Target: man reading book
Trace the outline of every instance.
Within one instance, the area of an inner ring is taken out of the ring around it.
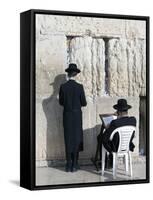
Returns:
[[[128,125],[136,126],[136,118],[132,116],[130,118],[128,115],[128,109],[132,108],[131,107],[131,105],[128,105],[126,100],[124,99],[119,99],[116,105],[113,106],[113,108],[117,110],[117,119],[111,121],[110,125],[105,129],[104,130],[103,134],[101,134],[102,138],[101,137],[102,143],[107,151],[110,152],[110,165],[112,165],[112,152],[117,152],[119,144],[119,135],[117,132],[114,136],[112,142],[110,139],[111,133],[117,128]],[[130,151],[134,151],[135,146],[132,141],[135,133],[133,133],[130,141],[130,145],[129,147]]]

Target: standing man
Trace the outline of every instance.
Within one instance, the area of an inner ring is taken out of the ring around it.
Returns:
[[[83,85],[78,83],[75,80],[75,76],[81,71],[77,68],[77,64],[71,63],[67,69],[65,70],[68,74],[68,78],[69,80],[65,83],[61,85],[59,95],[59,103],[64,107],[63,116],[64,136],[65,143],[66,159],[67,163],[66,164],[66,172],[73,172],[78,170],[76,169],[79,169],[78,163],[79,155],[79,151],[83,151],[83,139],[82,118],[82,114],[81,107],[87,105]]]

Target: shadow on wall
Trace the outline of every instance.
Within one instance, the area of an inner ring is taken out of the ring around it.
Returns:
[[[63,119],[63,107],[59,105],[59,100],[57,97],[59,93],[59,89],[61,84],[66,82],[66,78],[65,74],[61,74],[57,76],[56,76],[53,83],[49,83],[53,88],[53,92],[49,98],[43,100],[42,104],[44,113],[45,113],[47,123],[46,144],[46,160],[49,161],[54,161],[61,160],[65,159],[65,147],[64,140]],[[97,136],[100,132],[100,129],[101,125],[95,125],[97,126],[87,129],[83,130],[84,149],[83,152],[80,152],[80,157],[83,158],[87,159],[91,159],[95,154],[97,143]],[[52,162],[52,164],[57,164],[53,162]]]
[[[66,78],[65,74],[60,74],[55,77],[54,82],[50,83],[50,84],[53,88],[53,92],[49,98],[43,100],[42,104],[44,113],[45,113],[46,118],[47,122],[46,144],[46,159],[49,160],[56,158],[61,158],[61,155],[63,158],[64,152],[63,150],[64,146],[64,142],[63,125],[62,127],[63,121],[62,116],[63,110],[62,106],[59,105],[59,101],[57,97],[59,93],[59,89],[61,84],[65,82],[66,82]]]
[[[90,159],[94,157],[96,152],[97,144],[97,136],[99,135],[101,128],[101,124],[98,124],[94,126],[95,127],[84,129],[83,132],[83,147],[84,147],[82,152],[80,152],[80,159],[81,159],[85,160],[85,164],[88,163],[90,163]]]
[[[79,154],[79,165],[84,166],[93,165],[94,168],[97,169],[91,160],[95,158],[96,153],[98,154],[97,160],[98,159],[99,161],[101,157],[101,145],[99,149],[100,151],[96,152],[97,145],[97,137],[99,134],[101,129],[101,125],[99,124],[91,128],[83,130],[83,139],[84,145],[83,152],[82,150]],[[65,155],[61,158],[59,156],[59,158],[48,160],[48,167],[52,167],[59,170],[64,171],[65,171],[65,164],[66,164]],[[64,151],[65,153],[65,150]]]

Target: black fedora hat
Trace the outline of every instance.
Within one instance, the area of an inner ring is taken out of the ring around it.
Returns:
[[[119,99],[116,105],[113,106],[113,108],[119,111],[126,111],[131,108],[132,108],[132,106],[127,104],[127,103],[126,99]]]
[[[80,69],[78,69],[76,64],[74,63],[70,63],[68,68],[64,70],[66,71],[64,72],[69,72],[67,73],[71,72],[75,72],[80,73]]]

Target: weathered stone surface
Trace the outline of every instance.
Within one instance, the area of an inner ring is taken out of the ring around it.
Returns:
[[[47,121],[44,113],[42,107],[42,105],[36,101],[36,159],[42,160],[46,160],[47,156],[46,153],[46,149],[47,133],[46,135],[47,131]]]
[[[103,36],[112,37],[122,37],[131,38],[135,37],[140,38],[145,38],[145,21],[117,19],[98,18],[86,17],[65,16],[51,15],[45,15],[38,14],[36,15],[37,35],[39,37],[45,37],[46,35],[55,34],[59,35],[60,34],[64,34],[68,36],[81,36],[85,35],[98,36],[105,37]]]
[[[144,39],[146,36],[146,23],[145,21],[133,20],[125,20],[125,32],[126,38],[131,38],[129,39],[138,38]]]
[[[137,96],[146,95],[145,89],[146,81],[146,75],[145,68],[146,70],[145,53],[145,41],[143,40],[134,39],[130,40],[124,39],[111,39],[109,40],[108,51],[108,57],[109,65],[108,63],[109,79],[109,94],[112,96]]]
[[[112,96],[128,96],[128,83],[127,66],[127,58],[125,55],[126,51],[125,50],[125,40],[120,41],[119,39],[110,39],[108,43],[108,64],[109,82],[109,94]]]
[[[47,161],[61,159],[65,158],[64,136],[62,118],[62,108],[58,102],[58,95],[60,84],[66,81],[65,70],[70,62],[75,62],[82,71],[77,77],[77,81],[83,84],[85,89],[88,105],[83,110],[84,149],[80,154],[81,159],[89,159],[95,154],[97,142],[97,136],[100,131],[101,122],[99,116],[100,113],[105,113],[114,112],[112,106],[116,103],[118,98],[122,97],[127,99],[128,103],[133,106],[128,114],[136,116],[137,122],[137,132],[135,140],[136,149],[134,153],[138,154],[139,150],[139,96],[146,96],[146,60],[145,45],[146,41],[145,34],[145,21],[130,20],[93,18],[81,17],[60,16],[42,15],[36,15],[36,154],[37,164],[40,160],[41,165],[47,165]]]
[[[53,83],[58,75],[58,78],[60,74],[63,74],[65,67],[67,64],[67,52],[66,37],[64,36],[44,36],[46,37],[42,40],[37,40],[36,45],[36,89],[37,97],[47,97],[54,92],[53,90]],[[54,85],[56,88],[57,83]],[[56,90],[58,89],[57,87]]]
[[[66,81],[66,77],[63,73],[67,62],[67,52],[66,37],[62,35],[56,36],[46,35],[43,40],[37,37],[36,50],[36,106],[37,115],[36,113],[36,158],[39,160],[48,160],[53,159],[59,157],[59,159],[64,156],[64,141],[63,136],[62,115],[62,108],[59,104],[57,98],[59,91],[60,84]]]
[[[69,62],[73,62],[77,64],[81,71],[81,73],[77,76],[77,80],[84,85],[86,85],[85,90],[87,96],[91,98],[95,98],[97,96],[103,96],[105,91],[104,92],[105,84],[105,48],[103,39],[94,39],[91,37],[88,36],[84,37],[76,37],[70,41],[69,52]]]
[[[146,89],[146,65],[145,56],[146,58],[145,49],[145,42],[147,41],[143,40],[134,39],[132,40],[128,40],[127,43],[126,52],[127,50],[127,55],[128,63],[127,61],[128,75],[128,80],[129,86],[128,84],[129,91],[128,95],[131,96],[145,96],[146,94],[145,87]]]
[[[39,112],[37,122],[40,124],[36,124],[37,128],[36,133],[37,131],[37,160],[44,160],[61,159],[65,157],[64,137],[63,133],[62,116],[62,107],[59,106],[57,99],[53,98],[46,99],[41,103],[37,103],[37,108]],[[84,143],[84,151],[80,153],[80,158],[89,158],[93,157],[96,151],[97,140],[97,136],[100,132],[101,125],[101,121],[99,115],[99,114],[112,113],[114,112],[113,106],[117,101],[119,97],[103,97],[98,99],[92,103],[88,101],[88,107],[83,109],[83,129],[84,137],[83,135]],[[136,136],[134,142],[136,147],[134,153],[138,155],[139,149],[139,98],[133,97],[128,97],[127,100],[130,105],[132,105],[132,109],[129,110],[129,116],[135,116],[137,120],[137,127]]]
[[[88,97],[87,96],[88,106],[82,109],[83,117],[83,135],[84,147],[84,151],[80,153],[80,158],[88,158],[88,159],[92,157],[95,152],[96,147],[97,146],[92,144],[96,144],[96,125],[97,127],[96,120],[96,105],[93,101],[92,103]]]

